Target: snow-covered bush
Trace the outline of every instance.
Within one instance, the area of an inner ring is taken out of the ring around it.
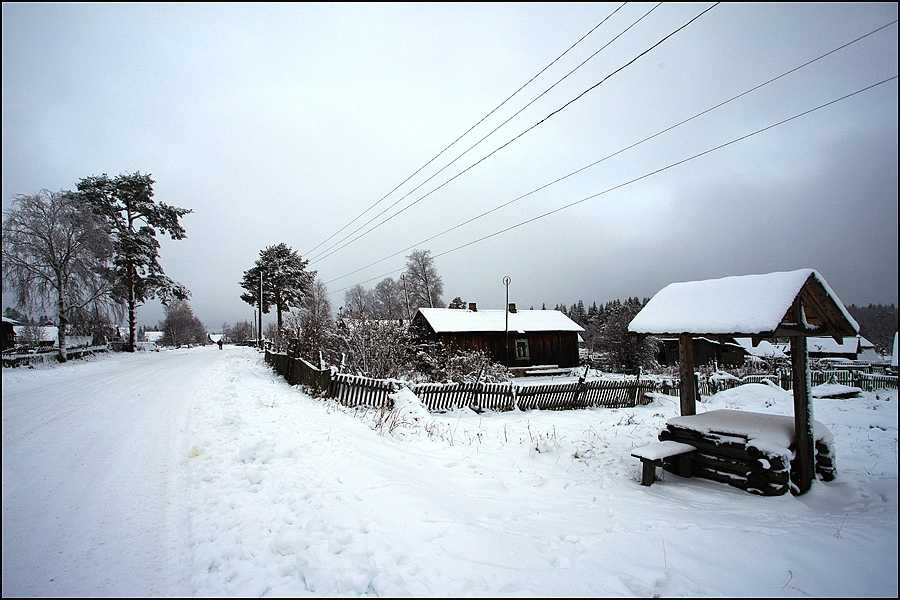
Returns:
[[[480,374],[482,382],[500,382],[509,380],[507,367],[493,362],[486,353],[477,350],[465,351],[454,348],[449,348],[438,342],[433,342],[419,345],[416,350],[415,361],[415,370],[420,380],[440,383],[451,382],[468,383],[475,382]]]

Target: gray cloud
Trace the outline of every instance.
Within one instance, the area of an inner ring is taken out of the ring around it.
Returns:
[[[85,175],[140,171],[154,174],[157,199],[195,210],[185,220],[188,240],[162,243],[162,262],[168,274],[192,288],[194,312],[211,328],[252,317],[252,308],[238,300],[240,277],[265,246],[284,241],[304,255],[432,158],[612,11],[613,5],[6,5],[3,11],[3,208],[14,194],[70,187]],[[511,293],[523,306],[650,295],[672,281],[809,267],[818,269],[846,303],[897,302],[897,80],[809,116],[496,237],[437,258],[447,294],[497,307],[505,300],[502,276],[512,276]],[[341,288],[402,268],[402,255],[345,278],[337,278],[567,174],[897,18],[897,4],[848,5],[721,4],[637,62],[461,177],[425,198],[368,236],[313,264],[341,304]],[[665,135],[424,245],[437,254],[622,183],[897,74],[897,25]],[[662,5],[638,25],[440,175],[396,206],[406,205],[539,121],[709,5]],[[377,208],[384,208],[478,140],[653,6],[629,4],[475,131]],[[140,309],[139,322],[154,324],[163,312],[153,304]]]

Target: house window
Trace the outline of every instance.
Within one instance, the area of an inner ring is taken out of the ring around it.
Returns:
[[[516,360],[529,360],[529,348],[527,339],[517,339],[515,342],[515,354]]]

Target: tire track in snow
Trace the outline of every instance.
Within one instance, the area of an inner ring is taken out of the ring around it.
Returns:
[[[187,408],[203,382],[204,348],[187,351],[107,356],[96,364],[72,362],[47,369],[10,374],[8,378],[29,377],[27,385],[13,386],[17,393],[3,393],[3,595],[48,596],[169,595],[187,591],[187,521],[177,464],[186,443]]]

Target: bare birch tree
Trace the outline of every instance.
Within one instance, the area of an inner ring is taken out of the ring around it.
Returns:
[[[430,254],[430,250],[414,250],[407,258],[405,277],[410,306],[413,312],[422,307],[443,308],[444,304],[441,298],[443,291],[443,285],[442,278],[438,275],[433,259]]]
[[[114,246],[110,236],[97,222],[91,210],[82,203],[70,192],[53,192],[43,190],[35,195],[15,195],[12,208],[4,213],[2,229],[2,269],[3,291],[10,290],[15,293],[17,305],[22,308],[54,308],[57,316],[60,361],[66,361],[68,323],[74,312],[82,309],[115,306],[110,299],[113,281],[111,275]]]

